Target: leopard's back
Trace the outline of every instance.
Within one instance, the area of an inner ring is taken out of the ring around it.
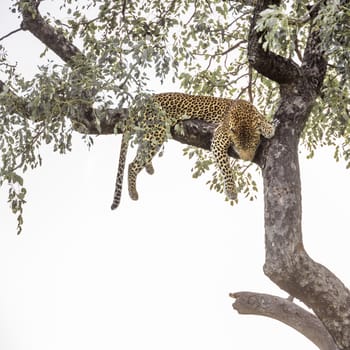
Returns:
[[[221,122],[225,116],[228,110],[234,101],[234,100],[209,96],[202,96],[179,93],[162,93],[154,95],[154,99],[161,107],[168,117],[175,121],[185,119],[184,115],[192,119],[198,119],[217,124]]]

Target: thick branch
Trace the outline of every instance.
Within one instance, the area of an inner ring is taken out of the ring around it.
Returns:
[[[50,25],[44,20],[38,10],[38,6],[34,0],[22,0],[20,3],[20,10],[22,14],[23,20],[21,26],[23,30],[28,30],[35,36],[43,43],[59,56],[61,59],[67,63],[71,63],[74,56],[80,55],[83,56],[79,49],[75,46],[68,40],[67,40],[63,34],[58,32]]]
[[[121,126],[119,129],[116,125],[123,125],[123,121],[128,117],[128,108],[120,109],[116,109],[100,110],[92,108],[82,112],[78,121],[73,120],[73,129],[79,133],[95,135],[107,135],[124,132]],[[183,120],[180,128],[175,127],[171,129],[172,136],[175,140],[181,143],[198,147],[206,150],[210,150],[211,140],[216,126],[200,120]],[[40,122],[40,120],[33,120],[31,108],[25,100],[12,92],[8,91],[14,102],[12,103],[14,107],[10,112],[19,114],[24,118],[30,119],[34,122]],[[235,158],[238,157],[233,148],[229,148],[229,155]],[[0,79],[0,94],[4,91],[5,85]],[[266,141],[262,139],[263,146]],[[260,154],[259,149],[257,154]]]
[[[312,86],[314,91],[319,95],[327,67],[327,62],[324,56],[324,52],[322,46],[322,40],[320,36],[320,30],[317,28],[315,28],[315,19],[319,11],[321,5],[325,1],[320,1],[314,6],[310,12],[310,17],[313,18],[312,24],[310,28],[310,32],[304,54],[302,65],[303,76],[307,79]]]
[[[293,328],[314,343],[320,350],[339,350],[326,329],[317,317],[291,301],[276,296],[265,294],[249,292],[236,292],[229,295],[237,300],[233,303],[233,307],[239,314],[245,314],[258,315],[272,318],[281,322]]]
[[[280,84],[287,84],[297,80],[300,76],[300,71],[298,66],[291,60],[275,54],[269,51],[265,51],[262,46],[262,42],[258,42],[263,38],[263,33],[255,31],[256,24],[261,12],[266,9],[270,5],[279,5],[281,0],[258,0],[254,10],[253,16],[251,21],[248,46],[248,59],[250,63],[259,73]]]

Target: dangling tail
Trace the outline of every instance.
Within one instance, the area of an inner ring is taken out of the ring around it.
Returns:
[[[111,207],[112,210],[116,209],[119,206],[121,198],[123,181],[126,159],[128,148],[129,136],[129,132],[124,132],[122,138],[120,151],[118,169],[113,200]]]

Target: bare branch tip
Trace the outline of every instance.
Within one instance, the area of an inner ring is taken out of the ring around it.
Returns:
[[[0,41],[1,41],[18,32],[23,30],[21,27],[17,29],[12,31],[5,35],[1,37],[0,36]]]
[[[234,298],[232,299],[236,299],[240,297],[240,293],[238,292],[234,292],[236,293],[229,293],[229,297]]]

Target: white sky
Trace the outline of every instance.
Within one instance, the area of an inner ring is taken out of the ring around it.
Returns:
[[[15,219],[8,208],[5,188],[0,191],[0,349],[9,350],[141,349],[244,349],[267,348],[271,350],[317,349],[307,339],[288,327],[267,318],[238,315],[232,308],[228,293],[243,290],[263,292],[287,296],[262,273],[264,258],[263,208],[262,193],[256,202],[243,201],[233,208],[225,202],[222,195],[209,191],[203,180],[192,180],[190,172],[192,163],[182,156],[182,145],[169,141],[164,157],[155,160],[156,175],[150,176],[143,172],[139,177],[138,185],[140,200],[133,203],[124,190],[121,206],[115,212],[109,209],[112,200],[120,141],[116,136],[97,137],[95,147],[89,152],[80,140],[76,137],[73,153],[63,156],[44,150],[44,167],[27,174],[25,179],[28,190],[28,204],[25,208],[23,233],[17,237]],[[328,150],[321,150],[314,160],[307,161],[301,156],[303,195],[303,222],[305,246],[312,257],[329,268],[341,278],[345,284],[350,285],[350,277],[348,265],[348,211],[347,200],[350,196],[349,173],[342,164],[336,164]],[[18,61],[21,69],[32,74],[41,45],[30,34],[20,33],[4,42],[11,58]],[[13,17],[7,17],[9,0],[0,1],[1,20],[0,36],[18,27]]]

